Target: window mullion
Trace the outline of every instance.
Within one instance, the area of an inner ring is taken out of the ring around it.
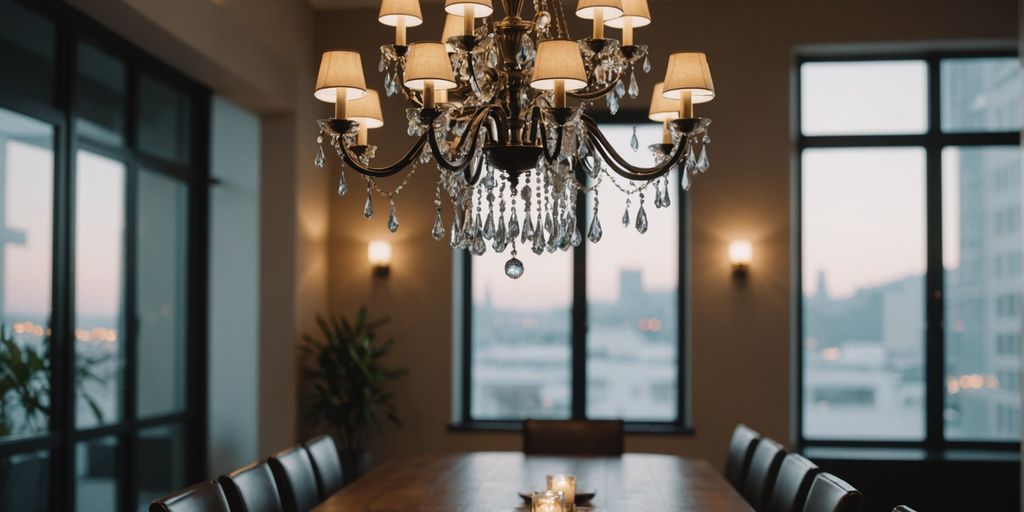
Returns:
[[[586,259],[587,244],[584,242],[574,249],[573,282],[572,331],[571,335],[572,349],[571,353],[572,371],[571,377],[572,383],[572,405],[571,410],[573,419],[586,419],[587,389],[587,377],[586,373],[587,361],[587,317],[588,313],[587,302],[586,279],[587,274]],[[576,219],[587,219],[586,200],[578,200],[576,204]],[[584,184],[588,178],[577,168],[577,179]]]
[[[928,60],[928,101],[929,123],[928,142],[926,146],[926,187],[927,259],[926,284],[926,345],[925,350],[926,444],[929,449],[941,449],[943,441],[943,426],[945,363],[943,325],[944,312],[943,281],[944,276],[942,246],[942,195],[941,94],[940,58],[932,55]]]

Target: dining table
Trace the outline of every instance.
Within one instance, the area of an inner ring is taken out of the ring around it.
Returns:
[[[592,502],[575,507],[577,512],[698,512],[744,512],[753,510],[723,476],[707,460],[670,455],[629,453],[613,457],[538,456],[512,452],[474,452],[451,454],[419,454],[398,456],[387,460],[319,505],[314,512],[409,512],[413,511],[518,512],[530,511],[530,507],[519,494],[545,490],[547,475],[565,474],[575,476],[577,493],[594,492]]]

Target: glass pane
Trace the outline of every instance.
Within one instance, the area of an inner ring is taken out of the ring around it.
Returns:
[[[999,58],[944,59],[941,64],[942,89],[942,130],[950,132],[1017,131],[1021,129],[1020,96],[1020,61],[1015,57]]]
[[[926,242],[925,151],[920,148],[806,149],[802,156],[802,180],[803,378],[803,432],[808,439],[858,439],[921,440],[924,436],[924,371]]]
[[[189,98],[170,87],[153,79],[143,76],[139,81],[138,147],[142,151],[167,160],[185,165],[189,165],[190,151],[190,133],[191,111]]]
[[[801,66],[801,112],[802,134],[809,135],[913,134],[926,132],[928,123],[927,104],[927,66],[924,61],[820,62],[806,63]]]
[[[49,510],[50,455],[48,451],[35,451],[33,452],[19,453],[0,458],[0,510],[11,511],[44,512]]]
[[[77,381],[76,386],[76,426],[83,428],[118,422],[121,415],[123,313],[125,210],[125,167],[123,163],[80,150],[77,154],[75,245],[75,324]]]
[[[139,325],[137,339],[137,410],[140,417],[168,414],[182,410],[185,405],[185,362],[187,230],[188,197],[185,183],[155,172],[141,171],[138,182],[137,291]]]
[[[587,417],[621,419],[637,421],[675,421],[678,416],[678,326],[679,208],[682,196],[677,173],[672,173],[668,186],[671,203],[667,209],[654,206],[654,184],[648,188],[644,208],[648,218],[649,231],[641,236],[632,224],[627,229],[618,222],[628,200],[605,175],[598,187],[600,219],[604,228],[601,242],[587,245],[588,328],[587,333]],[[634,154],[629,146],[633,125],[606,125],[601,128],[609,139],[632,164],[648,167],[656,162],[645,148]],[[661,125],[645,124],[637,127],[638,136],[644,144],[661,142]],[[634,223],[639,205],[638,198],[633,197],[630,216]],[[594,195],[589,195],[588,212],[592,212]]]
[[[138,485],[138,494],[137,511],[146,512],[151,502],[185,486],[185,461],[184,430],[181,425],[174,424],[142,430],[138,433],[135,474]]]
[[[117,474],[118,446],[117,437],[110,436],[76,443],[75,473],[76,477],[76,512],[105,512],[116,510],[118,489]]]
[[[124,141],[126,72],[124,62],[87,43],[79,43],[77,58],[76,104],[79,117],[76,121],[76,126],[79,136],[112,145],[121,146]]]
[[[525,273],[518,280],[512,280],[505,275],[504,266],[510,255],[489,252],[472,260],[472,372],[471,417],[476,419],[568,418],[571,414],[571,318],[573,261],[571,253],[565,252],[535,256],[526,246],[520,246],[517,257],[524,263]]]
[[[52,21],[30,9],[11,1],[0,1],[0,69],[5,70],[4,77],[0,82],[0,93],[8,97],[29,99],[48,104],[55,103],[55,86],[58,82],[55,78],[56,44],[56,29]]]
[[[47,431],[50,401],[49,390],[49,332],[51,311],[54,178],[53,127],[33,119],[0,108],[0,289],[0,323],[3,327],[3,342],[0,346],[0,369],[13,369],[0,374],[0,437],[39,434]]]
[[[946,321],[946,400],[944,413],[946,437],[952,439],[1011,441],[1020,439],[1020,418],[1021,258],[1021,190],[1019,148],[1015,146],[992,146],[988,147],[948,147],[943,152],[943,227]]]

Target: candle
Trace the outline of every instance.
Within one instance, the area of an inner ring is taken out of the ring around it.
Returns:
[[[534,492],[531,497],[532,512],[565,512],[564,499],[564,495],[562,492],[552,491],[548,491]]]
[[[463,35],[468,36],[472,36],[474,31],[474,8],[473,4],[467,3],[463,5],[464,10],[463,13]]]
[[[337,119],[345,119],[347,116],[347,99],[348,89],[343,87],[336,88],[335,117]]]
[[[566,107],[567,101],[566,91],[565,84],[565,80],[561,79],[556,79],[554,85],[554,89],[553,93],[554,97],[554,106],[557,108],[562,108]]]
[[[632,17],[625,17],[625,19],[623,22],[623,46],[632,46],[634,38],[634,29]]]
[[[405,46],[407,39],[407,29],[406,20],[404,16],[399,16],[397,21],[396,28],[396,46]]]
[[[423,97],[423,108],[427,109],[431,109],[435,107],[435,85],[433,80],[424,80]]]
[[[604,38],[604,8],[600,7],[594,9],[593,26],[593,39],[598,40]]]
[[[566,508],[570,510],[574,510],[576,480],[574,476],[568,475],[549,475],[547,478],[547,486],[549,491],[563,492],[565,499]]]

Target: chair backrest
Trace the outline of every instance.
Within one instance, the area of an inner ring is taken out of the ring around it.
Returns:
[[[819,471],[818,467],[809,460],[798,454],[790,453],[785,456],[780,467],[768,504],[767,512],[801,512],[812,482]]]
[[[764,437],[757,444],[752,457],[742,490],[742,494],[753,508],[758,511],[765,510],[783,459],[786,454],[784,448],[778,443],[771,439]]]
[[[523,453],[531,455],[565,455],[618,456],[623,453],[623,437],[624,423],[620,420],[541,420],[527,419],[523,425]]]
[[[312,461],[320,498],[324,500],[340,490],[344,484],[342,464],[335,444],[332,438],[326,435],[321,435],[304,443],[304,447],[308,452]]]
[[[897,505],[893,510],[893,512],[916,512],[915,510],[905,505]]]
[[[256,462],[220,476],[218,480],[226,495],[232,512],[283,512],[283,507],[270,466],[265,462]]]
[[[725,468],[725,476],[735,489],[742,490],[749,464],[757,443],[761,436],[758,432],[740,423],[735,429],[731,438]]]
[[[812,483],[804,508],[808,512],[860,512],[863,501],[863,495],[848,483],[829,473],[822,472],[817,475]]]
[[[231,512],[224,493],[216,482],[205,481],[174,493],[150,503],[149,512]]]
[[[307,451],[299,445],[280,452],[272,456],[268,460],[282,503],[284,512],[307,512],[316,506],[320,502],[311,461]]]

